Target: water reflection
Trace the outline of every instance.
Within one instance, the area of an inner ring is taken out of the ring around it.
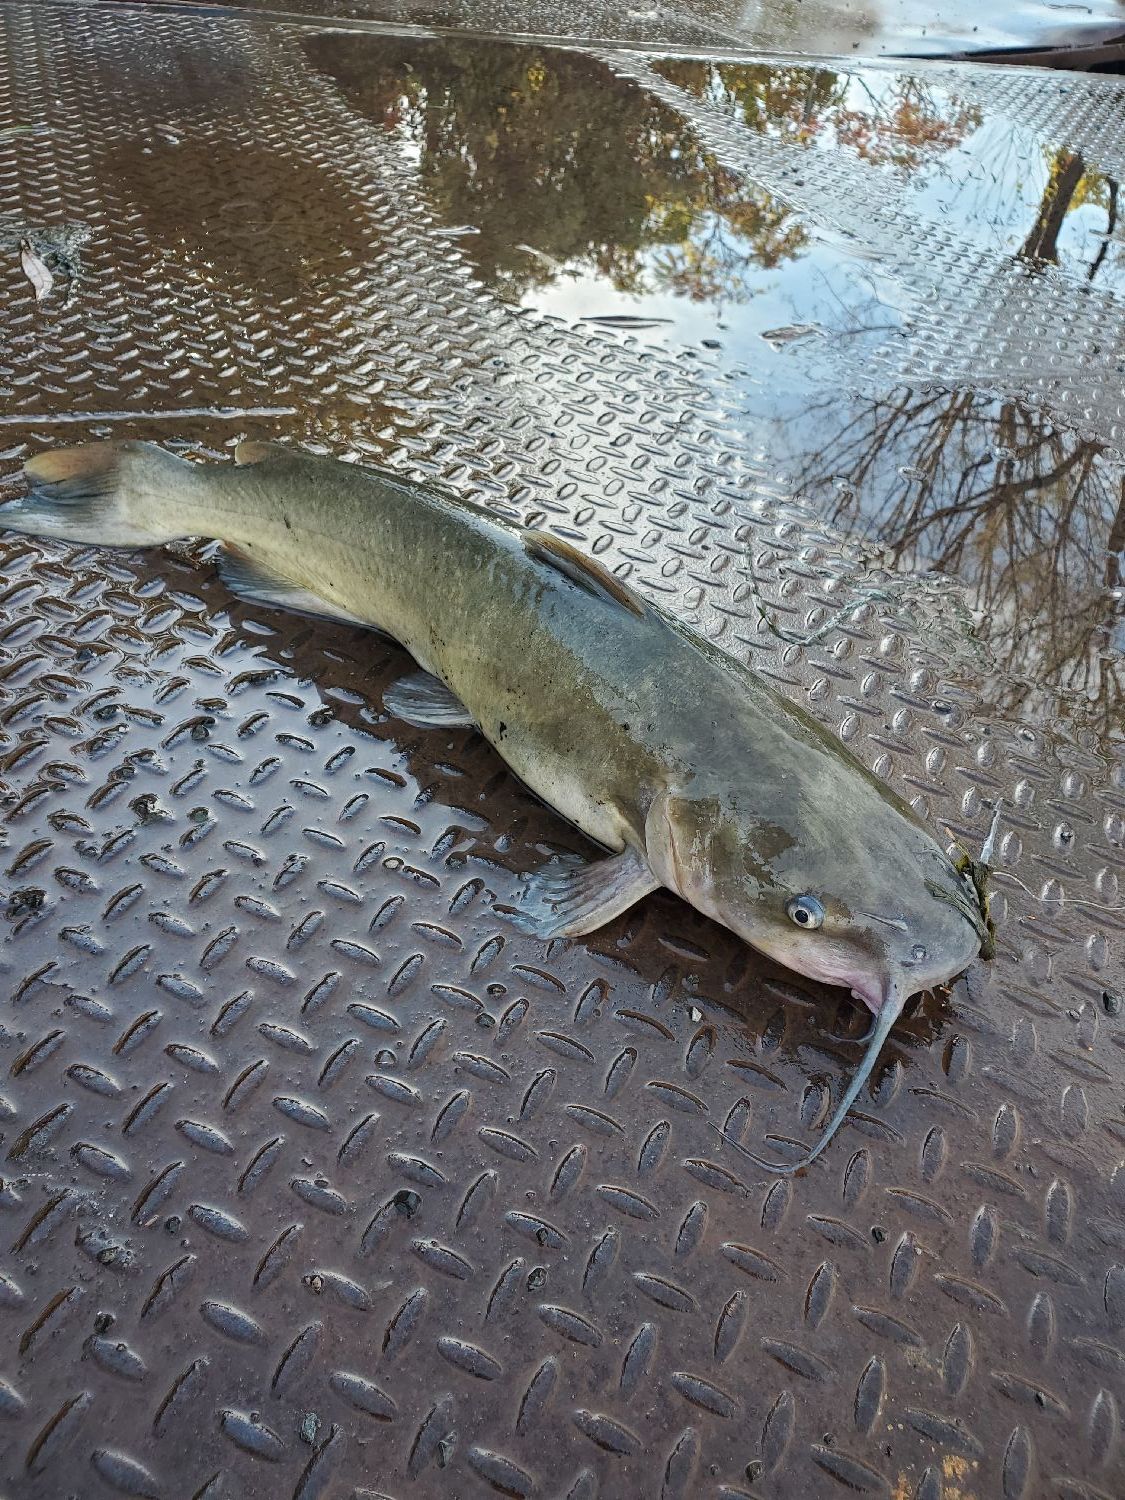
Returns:
[[[1120,553],[1125,546],[1121,471],[1102,449],[1008,401],[968,391],[891,389],[860,396],[845,389],[828,355],[844,347],[859,369],[858,337],[883,340],[907,319],[874,268],[751,179],[719,165],[682,116],[593,57],[539,47],[385,38],[374,42],[326,36],[304,42],[311,60],[367,118],[399,137],[446,231],[459,234],[461,250],[483,280],[507,300],[567,316],[637,326],[675,346],[701,342],[749,369],[755,381],[745,420],[760,429],[763,456],[780,464],[834,526],[878,540],[903,573],[935,569],[964,583],[980,635],[1002,673],[993,687],[997,712],[1050,713],[1060,691],[1111,726],[1123,711]],[[792,149],[795,174],[806,152],[848,152],[966,240],[1035,269],[1057,264],[1089,285],[1121,280],[1116,183],[1067,148],[1047,149],[974,100],[970,86],[898,73],[674,59],[655,65],[662,78],[734,124]]]
[[[1118,181],[1088,166],[1080,154],[1065,147],[1043,153],[1047,177],[1034,221],[1018,253],[1029,261],[1060,263],[1060,241],[1065,258],[1079,263],[1088,283],[1105,282],[1113,271],[1120,269],[1119,246],[1111,259],[1109,254],[1118,226]]]
[[[713,332],[726,314],[760,296],[808,298],[813,270],[781,275],[814,252],[814,235],[794,210],[757,184],[720,166],[681,116],[594,58],[545,48],[445,40],[380,39],[377,45],[325,36],[304,42],[312,63],[335,81],[353,106],[400,138],[444,224],[476,231],[462,245],[479,275],[507,299],[574,316],[595,308],[599,292],[606,307],[677,321],[676,302],[693,308],[682,330]],[[854,151],[872,164],[910,173],[962,143],[981,123],[981,111],[922,80],[894,75],[877,82],[822,68],[669,60],[658,69],[674,85],[734,111],[741,123],[799,147],[818,143]],[[765,312],[763,325],[743,328],[752,338],[771,325]],[[827,258],[815,274],[829,274]]]
[[[796,455],[795,479],[825,517],[844,531],[865,533],[882,542],[897,569],[908,574],[931,570],[958,577],[965,584],[978,635],[1002,674],[987,687],[991,704],[1000,714],[1050,715],[1067,706],[1102,729],[1118,731],[1125,722],[1125,474],[1097,445],[1055,426],[1016,402],[941,390],[905,391],[866,401],[814,403],[809,418],[822,424],[823,439]]]
[[[778,196],[716,161],[681,114],[593,57],[546,48],[445,39],[322,37],[303,42],[312,63],[336,83],[353,107],[398,138],[447,231],[463,231],[462,253],[504,299],[568,317],[642,318],[672,343],[705,343],[750,364],[763,353],[759,337],[774,326],[821,322],[828,330],[893,322],[896,297],[878,284],[875,271],[848,263],[837,242],[826,251],[819,229]],[[800,66],[666,60],[653,66],[664,80],[738,126],[792,148],[795,177],[805,150],[850,154],[910,191],[910,208],[999,253],[1039,263],[1057,262],[1100,285],[1120,280],[1116,183],[1064,147],[1050,149],[974,98],[971,77],[952,87],[946,77]],[[827,223],[842,209],[848,205],[824,203]]]
[[[462,247],[482,278],[512,302],[564,278],[593,274],[614,292],[636,297],[665,290],[694,302],[745,301],[754,291],[745,278],[750,266],[770,270],[801,252],[808,238],[794,211],[717,165],[682,119],[640,89],[613,76],[600,62],[578,54],[495,44],[381,39],[377,48],[343,47],[332,37],[313,37],[304,44],[314,64],[334,79],[353,106],[397,135],[417,162],[419,178],[445,224],[476,230]],[[783,90],[798,111],[811,88],[817,97],[830,87],[831,75],[796,69]]]
[[[982,108],[947,92],[934,82],[903,74],[856,74],[820,69],[689,61],[664,61],[653,67],[660,76],[711,104],[725,107],[741,125],[770,136],[804,145],[816,143],[851,150],[870,163],[913,173],[938,155],[960,145],[982,122]]]

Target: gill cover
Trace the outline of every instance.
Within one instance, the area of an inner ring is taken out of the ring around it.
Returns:
[[[993,872],[991,863],[1003,804],[1002,800],[997,802],[989,832],[983,844],[980,856],[974,860],[961,846],[953,865],[958,873],[968,876],[976,897],[975,907],[957,893],[927,881],[927,887],[936,898],[948,902],[964,915],[981,938],[980,957],[987,962],[994,958],[996,929],[990,911],[991,895],[989,884]]]

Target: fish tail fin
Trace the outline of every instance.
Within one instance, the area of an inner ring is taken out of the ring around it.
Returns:
[[[28,494],[0,507],[0,529],[96,545],[134,547],[152,546],[193,534],[184,501],[195,467],[149,442],[99,442],[51,450],[38,455],[25,464],[24,476],[28,484]]]

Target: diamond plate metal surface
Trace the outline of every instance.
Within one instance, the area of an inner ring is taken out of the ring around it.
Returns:
[[[1124,1484],[1125,1166],[1122,866],[1125,772],[1119,733],[994,715],[982,671],[926,631],[917,609],[868,603],[809,650],[782,647],[760,622],[754,588],[795,628],[838,610],[864,551],[778,485],[750,420],[758,386],[711,365],[513,310],[485,287],[425,201],[408,151],[355,110],[290,29],[261,22],[10,7],[0,14],[9,66],[0,80],[0,185],[20,236],[82,227],[74,270],[39,304],[15,253],[4,256],[0,379],[6,472],[43,446],[105,433],[147,435],[217,458],[240,436],[283,434],[339,454],[384,457],[568,535],[811,707],[939,825],[975,842],[1004,796],[1004,889],[999,960],[918,1006],[829,1156],[798,1182],[766,1180],[718,1140],[716,1124],[747,1141],[810,1138],[854,1063],[863,1019],[839,993],[803,986],[670,897],[658,895],[590,940],[544,946],[515,935],[491,909],[548,847],[582,847],[471,734],[405,734],[381,709],[381,691],[407,664],[381,640],[232,603],[198,550],[136,558],[9,540],[0,603],[0,774],[5,836],[0,1226],[0,1480],[12,1496],[660,1496],[1116,1497]],[[746,171],[741,147],[679,89],[669,98]],[[1108,358],[1087,348],[1073,378],[1112,385]]]
[[[1119,451],[1125,443],[1125,406],[1099,355],[1104,349],[1125,350],[1125,311],[1115,293],[1091,286],[1078,289],[1066,272],[1047,264],[1033,274],[1013,256],[975,243],[973,237],[918,209],[911,199],[911,182],[894,183],[861,158],[810,149],[793,141],[766,138],[663,78],[643,60],[607,53],[603,59],[618,75],[630,78],[688,118],[723,166],[753,179],[878,260],[881,271],[899,290],[912,323],[909,337],[892,341],[878,353],[891,378],[913,385],[930,381],[948,387],[977,386],[1013,393]],[[995,92],[992,75],[975,70],[964,97],[982,99],[999,114],[1038,121],[1033,138],[1059,140],[1092,151],[1092,160],[1115,174],[1117,146],[1084,122],[1096,112],[1116,127],[1115,142],[1121,142],[1122,89],[1115,81],[1081,80],[1069,85],[1024,78],[1015,86],[1003,78]],[[1064,99],[1061,107],[1041,109],[1043,93]]]
[[[918,0],[890,0],[878,7],[856,7],[838,0],[806,0],[798,9],[775,0],[749,5],[740,0],[686,0],[673,4],[620,6],[604,0],[571,0],[552,5],[541,0],[361,0],[240,0],[225,9],[255,11],[279,20],[298,18],[374,29],[404,27],[505,37],[533,37],[582,42],[630,42],[665,47],[725,45],[805,56],[871,58],[970,55],[1033,50],[1056,66],[1069,62],[1067,55],[1105,60],[1120,56],[1125,29],[1114,0],[1092,0],[1089,5],[1062,6],[1047,0],[1025,0],[1018,8],[993,0],[988,3],[947,0],[935,5]],[[204,0],[132,0],[133,4],[181,9],[204,8]],[[112,7],[127,0],[100,0]]]

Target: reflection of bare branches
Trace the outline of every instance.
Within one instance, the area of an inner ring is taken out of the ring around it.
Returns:
[[[1123,559],[1125,559],[1125,478],[1122,478],[1119,490],[1119,504],[1109,531],[1107,546],[1106,573],[1106,590],[1117,590],[1123,584]]]
[[[838,402],[827,403],[814,415],[835,426],[835,434],[805,459],[800,481],[841,529],[874,531],[903,571],[934,569],[963,579],[978,617],[978,634],[1008,678],[995,686],[1000,711],[1027,710],[1044,691],[1082,695],[1108,727],[1120,723],[1125,707],[1125,664],[1108,644],[1119,607],[1114,592],[1121,580],[1118,554],[1125,546],[1125,494],[1120,477],[1096,445],[1056,429],[1012,400],[999,405],[973,392],[902,392],[890,400],[865,402],[840,424]]]
[[[1107,209],[1107,227],[1100,247],[1089,269],[1087,279],[1092,282],[1097,272],[1105,260],[1117,226],[1118,204],[1118,182],[1110,177],[1107,181],[1108,194]]]

